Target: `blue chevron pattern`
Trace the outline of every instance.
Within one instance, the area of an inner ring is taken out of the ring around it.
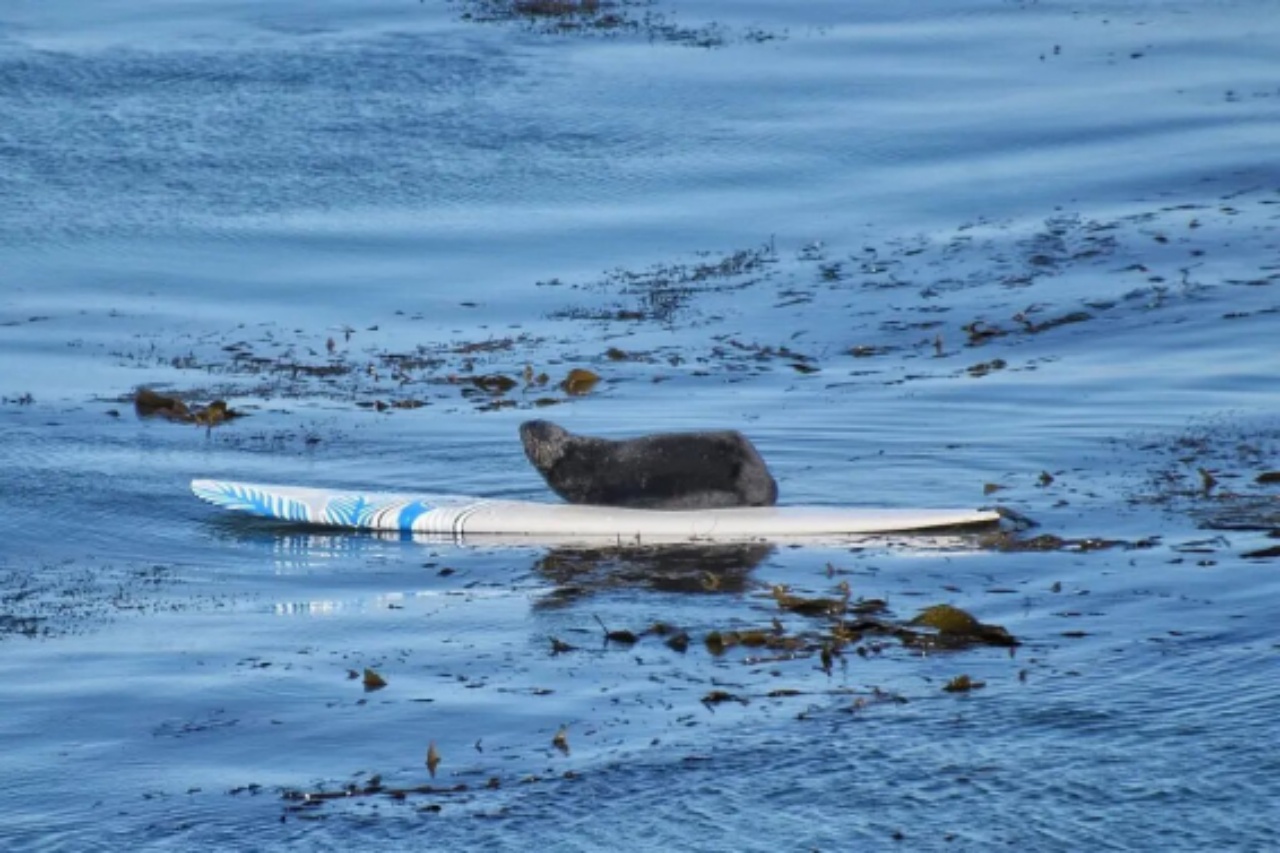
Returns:
[[[295,499],[268,493],[246,485],[234,483],[217,483],[211,488],[202,488],[197,492],[198,496],[214,504],[228,509],[247,512],[257,516],[299,522],[313,522],[311,508],[303,502]]]

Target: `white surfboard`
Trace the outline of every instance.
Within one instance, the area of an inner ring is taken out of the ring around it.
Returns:
[[[923,509],[799,506],[694,510],[652,510],[480,498],[454,495],[386,493],[310,488],[200,479],[191,483],[194,495],[219,507],[281,521],[351,529],[460,537],[471,534],[533,538],[573,537],[677,541],[758,539],[763,540],[922,531],[993,524],[1001,517],[992,509]]]

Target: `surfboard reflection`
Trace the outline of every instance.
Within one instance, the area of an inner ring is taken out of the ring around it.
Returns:
[[[366,556],[387,557],[386,543],[403,543],[477,554],[522,554],[531,560],[534,571],[561,586],[574,586],[579,592],[628,586],[687,593],[740,593],[748,588],[748,575],[781,547],[808,547],[835,553],[876,548],[957,554],[983,550],[982,538],[971,532],[851,535],[831,537],[798,537],[778,542],[757,540],[703,540],[621,539],[616,537],[477,535],[452,536],[375,531],[357,531],[239,517],[210,520],[206,527],[216,539],[261,544],[271,551],[277,573],[308,572],[343,559]]]
[[[556,593],[539,601],[544,606],[554,606],[600,590],[635,587],[659,591],[698,594],[741,593],[749,587],[749,575],[777,549],[771,543],[681,543],[677,544],[552,547],[536,561],[534,569],[557,585]]]

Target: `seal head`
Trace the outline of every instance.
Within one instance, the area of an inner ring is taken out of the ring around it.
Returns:
[[[778,486],[751,442],[738,431],[664,433],[617,441],[573,434],[550,421],[535,420],[520,425],[520,435],[526,456],[555,492],[569,503],[655,509],[696,509],[775,505]]]

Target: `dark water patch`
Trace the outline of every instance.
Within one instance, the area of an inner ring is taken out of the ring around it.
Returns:
[[[1138,255],[1144,235],[1127,216],[1103,221],[1067,215],[1049,220],[1043,233],[1024,239],[1015,224],[986,223],[956,230],[954,236],[901,240],[851,253],[836,270],[831,264],[832,246],[785,263],[773,251],[770,268],[740,282],[728,282],[717,288],[692,288],[660,266],[651,273],[616,274],[578,290],[630,294],[634,301],[581,304],[551,313],[551,319],[595,321],[607,336],[637,334],[625,324],[648,320],[690,330],[703,326],[736,326],[752,305],[774,316],[772,340],[752,339],[759,331],[713,334],[717,345],[702,352],[686,349],[671,357],[713,371],[740,371],[774,358],[778,366],[804,374],[849,369],[834,353],[853,358],[896,356],[900,367],[849,371],[855,385],[873,381],[897,383],[938,377],[936,373],[905,369],[910,360],[929,359],[950,366],[964,347],[1056,353],[1013,366],[1006,356],[950,368],[951,377],[986,377],[1001,370],[1041,371],[1064,350],[1060,336],[1075,331],[1065,344],[1069,352],[1136,329],[1154,312],[1163,312],[1164,323],[1211,322],[1214,303],[1237,302],[1227,283],[1208,267],[1216,262],[1224,272],[1236,264],[1224,250],[1231,237],[1221,217],[1210,214],[1196,229],[1196,246],[1170,274],[1157,274],[1155,262],[1117,267],[1117,259]],[[969,294],[991,286],[994,272],[1006,267],[1017,267],[1017,285],[998,313],[971,305]],[[1137,216],[1143,227],[1178,215],[1178,211],[1158,209]],[[841,338],[824,318],[832,313],[855,319]],[[818,281],[804,283],[808,263],[819,267]],[[1252,217],[1260,219],[1264,210],[1253,200]],[[861,321],[861,317],[876,317],[878,325]],[[1059,247],[1051,257],[1045,244]],[[1090,333],[1081,327],[1100,325]]]
[[[1202,527],[1213,530],[1268,531],[1280,530],[1280,504],[1267,468],[1280,454],[1280,431],[1269,420],[1245,419],[1226,414],[1204,417],[1179,434],[1133,439],[1134,449],[1157,459],[1149,477],[1130,499],[1190,514]]]
[[[981,537],[980,541],[983,547],[1002,552],[1013,553],[1058,551],[1074,553],[1085,553],[1119,548],[1125,550],[1147,549],[1155,547],[1159,542],[1159,536],[1130,541],[1101,537],[1079,537],[1069,538],[1047,533],[1031,535],[1012,530],[1002,530]]]
[[[596,281],[568,285],[558,280],[539,282],[539,286],[561,287],[595,293],[612,293],[631,298],[629,302],[602,307],[562,309],[551,313],[551,319],[609,321],[650,321],[670,325],[692,323],[704,309],[695,301],[710,294],[730,293],[751,287],[768,277],[768,268],[778,261],[776,249],[771,243],[754,249],[740,249],[716,258],[702,259],[692,263],[661,263],[640,271],[612,270]]]
[[[1175,768],[1178,755],[1196,733],[1180,730],[1178,716],[1161,714],[1155,702],[1139,709],[1099,696],[1091,704],[1069,700],[1052,684],[1028,685],[1011,692],[996,683],[971,696],[917,697],[905,704],[890,692],[854,691],[832,699],[830,709],[816,702],[796,715],[740,717],[733,733],[699,740],[668,736],[641,753],[624,755],[588,771],[539,773],[537,782],[486,787],[486,776],[477,773],[468,795],[434,794],[440,816],[481,815],[497,824],[487,831],[544,835],[587,849],[601,841],[589,809],[602,798],[626,808],[650,838],[687,839],[726,822],[771,833],[782,831],[806,844],[835,845],[852,837],[882,842],[897,835],[920,844],[977,846],[994,838],[1012,844],[1064,849],[1083,839],[1120,846],[1138,843],[1158,828],[1150,807],[1195,802],[1200,797],[1229,812],[1180,831],[1178,838],[1195,843],[1232,830],[1261,843],[1272,835],[1263,816],[1248,813],[1261,790],[1250,775],[1232,773],[1249,761],[1240,739],[1223,732],[1209,733],[1226,765],[1207,769],[1204,776],[1147,775],[1163,767]],[[412,806],[380,810],[376,817],[337,796],[325,803],[325,827],[315,827],[313,840],[380,832],[357,818],[362,813],[396,836],[411,830]],[[434,825],[438,832],[483,839],[487,829],[446,820]],[[814,749],[835,755],[837,770],[809,773]],[[352,784],[358,792],[371,786],[368,774],[323,787],[328,794]],[[379,779],[383,789],[413,779],[408,773]],[[813,699],[802,695],[777,701],[791,710]],[[734,713],[742,704],[726,698],[715,713]],[[657,793],[664,783],[686,793],[673,799]],[[1104,678],[1088,678],[1084,689],[1106,691]],[[1265,767],[1275,762],[1274,749],[1253,756]],[[949,708],[944,720],[925,726],[933,710]],[[960,814],[940,807],[958,799],[968,805]],[[1011,820],[1014,814],[1029,809],[1037,814],[1030,820]],[[972,815],[983,814],[998,827],[980,826]],[[1094,764],[1091,781],[1084,781],[1078,770]],[[775,806],[765,814],[757,806],[762,796]],[[757,696],[747,707],[772,703]],[[434,800],[429,795],[410,804],[421,806]],[[1013,732],[1036,730],[1034,739]],[[1247,726],[1257,733],[1257,716]],[[1119,734],[1125,744],[1108,743]],[[850,799],[862,807],[848,810]]]
[[[180,398],[162,395],[150,389],[143,388],[135,392],[133,401],[135,411],[139,417],[153,417],[178,422],[200,425],[210,428],[243,417],[244,413],[228,407],[225,401],[215,400],[203,406],[190,407]]]
[[[334,205],[386,205],[398,198],[405,205],[479,167],[472,139],[512,152],[523,144],[559,146],[568,139],[531,124],[508,138],[474,108],[477,91],[508,87],[522,74],[496,49],[479,54],[431,35],[401,33],[356,44],[324,35],[284,37],[252,43],[223,43],[216,49],[189,43],[160,51],[121,48],[65,52],[18,48],[0,56],[0,107],[9,118],[5,128],[23,127],[22,136],[0,135],[9,166],[0,178],[0,240],[86,239],[95,236],[231,227],[240,216],[275,217],[290,211],[326,209]],[[24,189],[34,181],[44,188],[34,196]],[[435,140],[424,154],[423,139]]]
[[[758,378],[772,385],[788,374],[835,392],[848,388],[1033,374],[1061,375],[1063,359],[1083,358],[1132,335],[1212,335],[1227,301],[1236,306],[1234,323],[1265,321],[1244,308],[1245,300],[1200,260],[1180,268],[1178,285],[1155,282],[1132,288],[1134,274],[1151,279],[1151,260],[1139,271],[1114,262],[1138,252],[1132,241],[1142,238],[1123,217],[1111,221],[1107,245],[1090,254],[1068,253],[1061,262],[1039,264],[1037,276],[997,309],[973,304],[1006,253],[1028,258],[1016,228],[990,224],[956,231],[954,238],[894,241],[849,255],[865,271],[805,286],[806,299],[779,307],[819,261],[784,260],[773,245],[663,263],[637,271],[618,269],[579,284],[543,281],[543,302],[569,290],[577,295],[573,305],[549,310],[536,329],[441,339],[434,330],[422,341],[422,312],[401,312],[338,331],[263,325],[250,334],[241,328],[193,333],[148,332],[131,346],[111,349],[120,364],[141,370],[144,382],[182,394],[253,398],[255,406],[271,400],[326,401],[385,414],[436,406],[494,411],[561,405],[577,397],[635,397],[641,386],[683,379],[741,382]],[[1057,241],[1102,227],[1089,219],[1053,219],[1047,232]],[[1226,238],[1206,213],[1195,233],[1208,246]],[[1156,210],[1141,215],[1143,226],[1185,212]],[[576,369],[601,377],[598,388],[571,381]],[[161,374],[202,377],[199,385],[156,381]],[[880,277],[892,267],[894,288],[884,289]],[[966,352],[979,349],[991,357],[975,362]],[[749,318],[767,311],[768,324]],[[676,344],[663,331],[683,335]]]
[[[1116,688],[1116,681],[1145,672],[1148,655],[1090,662],[1089,646],[1074,654],[1052,640],[1062,621],[1033,601],[1016,634],[1030,643],[1015,660],[979,649],[943,655],[868,650],[866,656],[833,651],[827,667],[820,647],[788,658],[755,636],[775,633],[768,621],[780,613],[789,637],[828,617],[786,611],[775,595],[710,597],[635,587],[600,593],[567,612],[510,611],[494,630],[494,600],[452,598],[455,616],[405,599],[405,609],[327,621],[310,630],[300,621],[275,627],[254,619],[258,662],[240,665],[212,708],[196,703],[183,713],[159,709],[150,725],[161,741],[226,748],[234,738],[299,738],[286,759],[240,765],[214,785],[179,770],[149,815],[165,813],[164,798],[198,786],[192,836],[204,837],[229,815],[261,822],[262,838],[405,838],[423,817],[441,818],[441,838],[476,838],[475,816],[495,821],[503,830],[563,837],[566,819],[587,821],[588,801],[604,796],[665,812],[673,799],[749,822],[762,788],[790,810],[815,795],[815,772],[850,796],[873,803],[887,785],[897,793],[883,815],[911,839],[939,821],[955,833],[957,816],[937,805],[973,790],[975,805],[1001,792],[1027,808],[1051,781],[1036,762],[1053,758],[1066,786],[1092,784],[1082,768],[1114,754],[1108,740],[1128,737],[1136,712],[1156,713],[1167,699]],[[759,592],[785,579],[805,598],[840,598],[833,578],[850,577],[866,597],[910,602],[883,574],[901,559],[888,550],[836,558],[830,571],[802,553],[782,551],[760,565]],[[1000,568],[979,555],[977,564],[904,564],[900,580],[935,595],[940,582],[967,587]],[[1132,744],[1149,743],[1138,762],[1154,773],[1180,745],[1161,732],[1178,720],[1139,725]],[[683,653],[665,646],[666,633],[647,634],[637,615],[660,614],[669,625],[687,625],[695,640]],[[1057,824],[1070,838],[1093,837],[1066,817],[1105,800],[1102,788],[1079,788]],[[388,684],[362,706],[360,682],[345,675],[351,660],[369,661]],[[336,657],[332,671],[311,685],[305,669],[278,665],[319,640],[303,661]],[[695,641],[714,624],[742,641],[718,657]],[[634,627],[636,643],[604,645],[595,614],[613,631]],[[955,696],[942,690],[960,671],[986,687]],[[1047,741],[1076,739],[1082,763],[1064,762]],[[331,572],[348,574],[363,565],[365,595],[384,586],[365,560]],[[447,584],[484,566],[457,554]],[[226,694],[247,677],[261,683],[247,702]],[[424,761],[428,739],[436,740],[441,760],[433,780]],[[842,819],[839,833],[876,835],[881,828]],[[578,650],[554,655],[546,636],[571,637]],[[984,621],[1001,617],[970,597],[963,606]],[[1176,802],[1205,793],[1188,781],[1169,795]],[[707,791],[670,798],[653,795],[655,782],[690,792]],[[567,721],[571,754],[562,755],[552,741]],[[1019,715],[1056,708],[1051,727]],[[498,637],[514,645],[511,653],[492,655]],[[840,769],[812,762],[835,751]],[[1165,647],[1168,654],[1194,655],[1196,646]],[[446,710],[459,699],[470,724]],[[350,695],[332,705],[338,685],[350,685]],[[1178,695],[1186,722],[1197,718]],[[305,587],[315,589],[323,576],[311,574]],[[1046,569],[1028,569],[1042,584]],[[296,760],[315,755],[305,771]],[[208,669],[184,665],[207,679]]]
[[[417,345],[410,351],[389,348],[375,326],[360,333],[352,346],[353,329],[346,332],[340,345],[333,336],[301,330],[267,330],[254,340],[245,340],[237,329],[227,334],[228,344],[206,335],[199,342],[158,336],[135,350],[117,350],[112,355],[142,372],[168,368],[178,377],[199,376],[199,384],[186,384],[165,396],[192,399],[214,396],[248,398],[256,409],[290,400],[313,404],[317,399],[381,413],[418,409],[425,406],[469,402],[480,410],[545,407],[590,393],[600,376],[582,368],[557,368],[558,357],[546,354],[553,342],[523,334],[494,339],[441,341]],[[138,391],[110,399],[121,402],[137,398]],[[534,361],[548,366],[535,372]]]
[[[785,31],[753,27],[738,29],[716,22],[690,26],[678,23],[673,13],[660,11],[655,0],[450,0],[454,5],[461,8],[460,18],[466,21],[519,25],[527,31],[547,35],[605,36],[609,37],[628,36],[649,41],[701,48],[721,48],[734,43],[760,43],[787,38]]]
[[[556,585],[555,594],[541,600],[542,606],[557,606],[608,590],[650,588],[658,591],[700,594],[739,594],[750,588],[750,574],[777,550],[773,544],[745,543],[732,545],[707,545],[619,546],[615,548],[553,548],[538,558],[534,569]]]
[[[47,640],[74,634],[96,633],[115,620],[183,610],[215,609],[227,605],[232,598],[216,594],[196,595],[181,591],[189,569],[160,564],[128,566],[87,558],[52,563],[29,560],[16,565],[0,564],[0,640]]]

